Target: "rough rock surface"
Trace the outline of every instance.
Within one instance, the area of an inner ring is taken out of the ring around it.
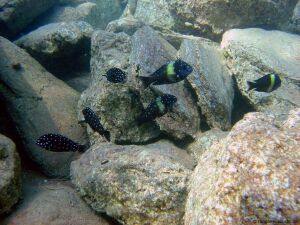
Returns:
[[[139,91],[140,95],[145,107],[147,106],[152,99],[159,94],[170,94],[177,97],[177,102],[173,108],[174,111],[156,120],[162,132],[163,132],[175,139],[181,139],[192,136],[196,133],[200,126],[200,118],[197,105],[196,105],[191,91],[185,80],[174,84],[152,86],[146,89],[139,78],[136,76],[149,76],[162,66],[172,60],[175,60],[177,55],[177,50],[157,33],[151,28],[146,26],[137,31],[133,36],[132,45],[132,50],[130,59],[132,76],[128,78],[130,83],[131,81]],[[136,69],[139,64],[140,70],[137,74]]]
[[[298,2],[293,11],[293,13],[291,17],[287,23],[284,23],[281,27],[282,30],[287,30],[287,31],[295,33],[300,34],[300,0],[298,0]]]
[[[35,144],[35,140],[43,134],[53,132],[65,135],[77,142],[84,144],[86,141],[85,131],[81,126],[77,124],[77,117],[76,108],[79,94],[60,80],[59,80],[49,73],[35,60],[26,52],[4,38],[0,38],[0,92],[5,98],[10,113],[15,123],[26,148],[26,152],[41,168],[43,172],[51,176],[69,176],[69,164],[74,158],[74,153],[58,153],[46,151],[41,149]]]
[[[234,126],[228,136],[221,141],[215,144],[208,150],[204,152],[200,159],[191,179],[190,190],[186,206],[185,221],[186,225],[214,224],[227,225],[241,224],[245,225],[262,224],[299,224],[300,218],[299,183],[300,154],[299,150],[300,142],[300,108],[290,112],[287,119],[278,125],[276,122],[277,116],[273,114],[253,113],[249,113],[239,122]]]
[[[137,30],[143,26],[144,26],[144,23],[136,19],[132,16],[127,16],[129,17],[123,17],[117,20],[111,21],[107,26],[105,30],[108,32],[119,33],[119,32],[123,32],[129,35],[133,35]]]
[[[47,13],[38,21],[37,22],[38,25],[44,25],[52,23],[63,22],[79,21],[83,21],[88,23],[95,28],[96,28],[98,24],[101,19],[97,9],[98,9],[96,4],[91,2],[86,2],[74,7],[70,6],[58,6],[53,9]]]
[[[189,155],[184,151],[174,146],[168,142],[163,141],[158,143],[142,146],[136,146],[96,145],[92,147],[78,160],[72,163],[71,172],[72,181],[78,189],[80,194],[94,210],[101,212],[105,212],[122,223],[130,225],[137,224],[165,225],[167,224],[178,225],[183,223],[184,206],[187,193],[187,182],[192,169],[195,164]]]
[[[228,133],[229,132],[225,132],[218,129],[212,129],[202,133],[199,132],[196,136],[195,141],[190,144],[187,148],[187,150],[191,156],[192,155],[197,161],[201,158],[201,156],[205,151],[209,150],[211,146],[225,137]]]
[[[231,71],[235,76],[239,90],[249,101],[252,106],[258,111],[277,111],[280,113],[285,113],[290,109],[300,106],[300,36],[277,31],[267,31],[262,29],[253,28],[249,29],[235,29],[225,32],[221,45],[225,52],[227,60],[227,64]],[[282,82],[281,87],[270,93],[265,93],[252,91],[248,92],[248,88],[247,81],[255,80],[268,73],[276,73],[281,76]]]
[[[86,106],[91,107],[96,114],[101,118],[101,122],[106,129],[110,131],[112,141],[118,143],[142,143],[157,137],[160,133],[158,127],[154,124],[149,124],[145,126],[137,126],[135,120],[139,115],[143,108],[143,106],[136,91],[128,82],[124,84],[114,84],[109,82],[101,76],[109,69],[113,67],[117,67],[127,71],[129,64],[129,56],[131,49],[131,40],[129,36],[124,33],[120,33],[116,34],[102,31],[96,31],[92,37],[92,56],[91,61],[92,81],[90,86],[81,96],[79,104],[79,112]],[[92,135],[94,132],[89,132],[91,142],[95,142],[100,137]],[[80,112],[80,120],[83,118],[82,114]],[[129,72],[128,76],[132,76]]]
[[[9,37],[15,35],[19,32],[26,28],[35,18],[53,6],[57,2],[54,0],[2,0],[0,3],[0,36]]]
[[[90,42],[91,36],[93,32],[93,28],[88,23],[81,21],[77,21],[71,22],[54,23],[43,26],[37,29],[22,37],[14,42],[20,47],[26,49],[27,52],[49,70],[53,67],[60,65],[66,66],[66,64],[72,64],[72,67],[76,67],[76,62],[75,64],[74,59],[80,55],[89,54],[90,48]]]
[[[20,160],[18,155],[16,151],[15,144],[8,138],[0,134],[0,192],[0,214],[7,213],[11,208],[13,206],[17,203],[21,194],[21,169]]]
[[[106,29],[105,28],[109,22],[117,19],[121,16],[124,9],[126,5],[126,1],[120,0],[61,0],[59,1],[63,4],[70,4],[74,6],[76,6],[79,4],[89,2],[96,4],[96,11],[97,19],[95,18],[93,25],[95,25],[95,28],[104,29]]]
[[[232,78],[229,71],[225,65],[223,55],[221,49],[218,44],[205,39],[193,40],[187,40],[189,39],[183,41],[180,51],[181,58],[192,65],[194,69],[192,74],[187,77],[188,81],[191,85],[197,97],[198,101],[197,103],[201,109],[201,113],[204,115],[209,126],[219,128],[223,130],[228,130],[231,126],[231,114],[233,106],[234,91]]]
[[[254,26],[267,26],[274,27],[279,26],[287,20],[291,14],[297,0],[281,0],[277,1],[261,0],[254,2],[251,0],[191,0],[187,1],[171,0],[152,1],[146,0],[139,0],[137,1],[129,1],[132,6],[126,8],[135,8],[131,10],[136,18],[150,25],[180,32],[193,33],[202,36],[216,38],[220,37],[222,33],[229,29],[237,27]]]
[[[43,224],[52,225],[107,225],[111,224],[101,217],[101,216],[94,213],[77,194],[68,181],[49,180],[39,174],[32,171],[26,170],[23,174],[23,191],[22,201],[17,205],[16,209],[1,222],[2,225],[45,225]]]

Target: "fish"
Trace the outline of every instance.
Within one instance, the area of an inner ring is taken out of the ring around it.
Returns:
[[[152,121],[156,118],[160,117],[164,115],[168,112],[172,111],[172,109],[174,105],[177,101],[177,99],[175,96],[168,94],[163,94],[163,95],[156,98],[152,100],[148,106],[147,106],[136,120],[137,124],[140,125],[146,122],[148,122]]]
[[[75,152],[77,151],[82,152],[88,147],[85,145],[81,145],[64,136],[59,134],[49,133],[43,135],[36,140],[36,145],[37,145],[44,149],[56,152],[66,152],[70,151]]]
[[[82,110],[83,116],[84,114],[85,121],[93,130],[97,132],[101,135],[105,137],[109,142],[110,140],[110,132],[105,129],[104,128],[100,121],[100,119],[91,108],[87,107],[86,107]]]
[[[194,71],[193,70],[192,66],[180,59],[176,59],[178,60],[172,61],[160,67],[159,69],[149,76],[139,76],[139,77],[143,82],[145,86],[146,87],[147,87],[151,84],[153,85],[157,85],[170,84],[179,82],[183,80],[190,74]]]
[[[251,81],[247,81],[248,85],[248,91],[252,90],[253,88],[255,91],[262,92],[271,92],[275,90],[281,86],[281,81],[280,77],[276,74],[268,74],[252,82]]]
[[[112,67],[114,68],[109,69],[104,76],[106,77],[109,82],[116,83],[125,83],[127,79],[127,77],[126,73],[122,70],[118,68]]]

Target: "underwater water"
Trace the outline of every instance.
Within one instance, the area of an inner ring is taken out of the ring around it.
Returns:
[[[300,1],[296,0],[127,0],[0,0],[0,224],[7,225],[179,225],[228,224],[232,225],[267,224],[300,224],[300,12]]]

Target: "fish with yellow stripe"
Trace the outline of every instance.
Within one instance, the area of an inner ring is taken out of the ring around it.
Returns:
[[[146,87],[147,87],[151,84],[155,85],[170,84],[179,82],[185,79],[193,70],[192,66],[180,59],[176,59],[178,60],[172,61],[160,67],[159,69],[149,76],[141,76],[139,77],[143,82]]]
[[[249,88],[248,86],[248,91],[252,90],[252,89],[259,92],[271,92],[275,90],[281,86],[281,81],[280,77],[276,74],[268,74],[252,82],[248,81],[247,81]]]
[[[163,95],[156,98],[152,100],[148,106],[146,108],[136,120],[138,125],[140,125],[146,122],[152,121],[156,118],[160,117],[171,111],[174,105],[177,101],[177,99],[175,96],[168,94],[163,94]]]

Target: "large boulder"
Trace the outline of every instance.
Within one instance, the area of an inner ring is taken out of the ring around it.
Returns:
[[[276,111],[280,113],[284,113],[288,110],[296,107],[300,107],[300,92],[299,88],[300,80],[300,43],[300,36],[278,31],[267,31],[262,29],[252,28],[250,29],[234,29],[225,33],[221,44],[225,52],[226,59],[226,63],[235,77],[239,89],[241,93],[257,111]],[[279,74],[282,80],[281,87],[270,93],[265,93],[253,91],[248,91],[247,81],[252,81],[257,79],[268,73],[274,73]]]
[[[0,3],[0,36],[11,37],[15,35],[26,28],[36,17],[43,13],[50,8],[56,3],[56,0],[2,0]]]
[[[171,84],[152,86],[149,88],[145,88],[138,76],[149,76],[165,64],[172,60],[176,60],[178,54],[176,49],[169,43],[161,37],[158,33],[148,26],[145,26],[136,32],[133,37],[132,44],[132,48],[130,60],[131,66],[131,75],[128,80],[136,87],[139,92],[145,108],[154,97],[159,94],[170,94],[177,97],[177,102],[173,108],[172,112],[167,115],[156,120],[162,132],[175,139],[180,140],[189,137],[193,137],[195,133],[199,130],[200,124],[200,117],[198,107],[195,103],[193,93],[190,87],[186,81],[182,81],[177,83]],[[136,72],[138,64],[140,70]]]
[[[61,4],[66,4],[74,6],[77,6],[82,3],[90,2],[96,4],[96,14],[94,15],[98,15],[97,18],[94,18],[94,23],[92,24],[96,27],[94,28],[104,29],[109,22],[117,19],[121,16],[124,9],[126,5],[126,1],[122,0],[71,0],[60,0]]]
[[[26,225],[40,225],[44,224],[55,225],[65,225],[69,224],[76,225],[109,225],[109,222],[101,216],[94,213],[77,194],[75,190],[71,186],[70,181],[53,180],[49,180],[35,172],[25,170],[23,173],[23,189],[22,200],[18,206],[14,211],[1,221],[1,224]]]
[[[0,180],[0,215],[9,212],[12,207],[17,203],[21,194],[21,166],[19,157],[14,143],[8,138],[0,134],[0,175],[1,173]]]
[[[105,212],[122,223],[129,225],[140,224],[163,225],[170,224],[175,225],[179,225],[183,223],[184,206],[187,194],[187,182],[190,175],[195,164],[188,154],[183,150],[179,149],[168,142],[163,141],[158,143],[142,146],[138,146],[130,145],[126,146],[106,145],[97,145],[93,146],[78,160],[73,162],[71,171],[72,181],[78,189],[80,194],[92,208],[98,212]]]
[[[275,27],[279,26],[287,20],[291,14],[297,0],[281,0],[277,1],[261,0],[254,2],[251,0],[192,0],[188,1],[170,0],[155,1],[143,0],[134,1],[129,1],[129,3],[133,9],[129,10],[136,18],[150,25],[164,29],[171,29],[176,31],[195,34],[207,37],[218,38],[227,30],[233,28],[249,26],[264,26]]]
[[[283,30],[286,30],[290,32],[294,32],[295,33],[300,34],[300,0],[298,0],[298,2],[293,11],[293,13],[289,20],[281,26],[282,31]]]
[[[101,118],[101,122],[106,129],[110,132],[112,141],[118,143],[143,143],[155,138],[159,135],[159,128],[154,124],[139,127],[135,121],[141,112],[143,107],[138,94],[134,87],[130,84],[116,84],[108,82],[105,78],[102,77],[109,68],[117,67],[129,72],[129,55],[131,50],[131,38],[124,33],[120,33],[116,34],[102,31],[96,31],[92,37],[92,54],[91,63],[92,81],[90,86],[86,91],[82,93],[79,105],[80,112],[85,107],[90,107]],[[91,142],[96,141],[99,137],[93,135],[93,132],[89,132]],[[80,113],[80,120],[82,120],[82,114]],[[128,76],[133,76],[129,73]]]
[[[201,112],[204,116],[208,125],[211,127],[215,127],[224,130],[228,130],[231,126],[231,114],[233,107],[234,90],[231,75],[224,62],[224,58],[221,50],[220,45],[205,39],[193,40],[186,39],[183,42],[180,49],[180,57],[193,66],[194,70],[192,74],[187,79],[194,91],[197,98],[197,103],[201,109]]]
[[[185,225],[218,224],[234,225],[239,224],[299,224],[300,218],[299,183],[300,153],[299,149],[300,143],[300,108],[288,113],[287,119],[283,119],[282,116],[274,114],[250,113],[234,126],[228,136],[215,144],[208,150],[203,153],[193,174],[191,180],[185,215]]]
[[[38,61],[46,68],[51,71],[58,70],[65,67],[78,68],[78,59],[76,62],[76,58],[81,59],[80,55],[89,54],[90,48],[91,36],[93,32],[93,28],[88,23],[81,21],[76,21],[74,22],[68,22],[54,23],[43,26],[35,30],[15,41],[16,44],[20,47],[26,49],[27,52]]]
[[[81,126],[77,124],[77,117],[76,108],[79,97],[79,93],[74,90],[48,72],[35,60],[25,51],[4,38],[0,38],[0,92],[5,98],[9,112],[19,132],[25,146],[26,153],[30,156],[31,159],[39,165],[43,172],[51,176],[68,176],[70,163],[74,158],[74,153],[69,152],[63,153],[59,153],[42,150],[35,143],[36,139],[42,135],[49,132],[58,133],[65,135],[77,142],[84,144],[86,143],[86,136],[85,131]]]
[[[98,11],[98,8],[96,4],[91,2],[86,2],[76,6],[67,6],[63,5],[63,6],[59,5],[54,8],[50,11],[43,15],[43,17],[38,21],[34,24],[39,26],[48,24],[53,23],[64,22],[79,21],[83,21],[88,23],[94,27],[96,28],[98,24],[101,19],[100,15]]]
[[[198,161],[201,157],[201,156],[205,151],[209,150],[211,146],[217,142],[218,142],[228,135],[229,132],[226,132],[219,129],[212,129],[205,132],[200,132],[196,134],[196,137],[194,141],[188,145],[187,150],[187,152],[191,155]]]

